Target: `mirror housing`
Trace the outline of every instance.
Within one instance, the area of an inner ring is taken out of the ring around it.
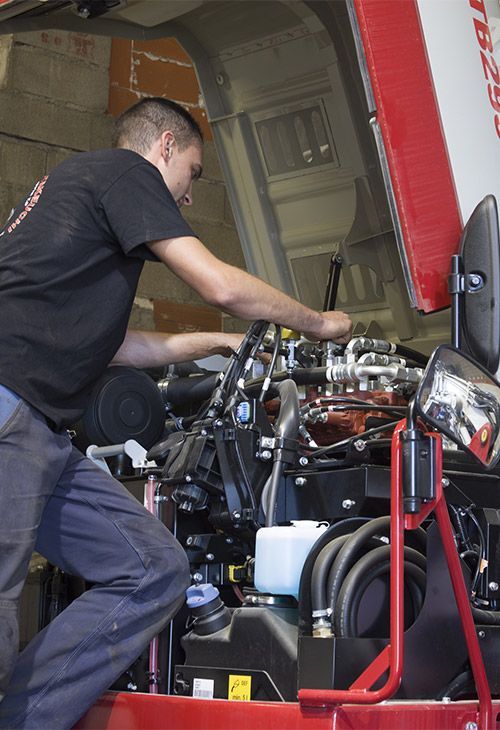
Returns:
[[[448,345],[441,345],[434,351],[415,395],[415,406],[417,414],[428,424],[446,436],[471,455],[488,469],[492,469],[500,458],[500,386],[492,377],[488,371],[461,351]]]

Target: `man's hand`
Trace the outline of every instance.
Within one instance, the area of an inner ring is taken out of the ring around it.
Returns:
[[[327,311],[321,313],[321,324],[320,328],[309,332],[303,332],[307,339],[324,341],[325,340],[332,340],[340,344],[344,344],[348,343],[352,335],[352,322],[349,316],[341,311]]]

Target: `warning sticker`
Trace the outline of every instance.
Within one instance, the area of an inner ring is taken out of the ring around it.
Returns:
[[[229,675],[228,690],[228,699],[233,700],[246,701],[251,699],[251,676],[243,675]]]
[[[192,696],[195,697],[205,699],[213,699],[214,695],[214,679],[193,678],[193,689]]]

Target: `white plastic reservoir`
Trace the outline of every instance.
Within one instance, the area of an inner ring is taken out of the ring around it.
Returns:
[[[260,528],[257,532],[256,537],[255,567],[254,582],[257,589],[262,592],[281,595],[291,595],[298,599],[300,578],[302,569],[307,556],[312,546],[328,525],[310,520],[292,521],[291,526],[277,526]]]

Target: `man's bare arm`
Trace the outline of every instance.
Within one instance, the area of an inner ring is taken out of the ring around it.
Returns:
[[[152,242],[148,245],[158,258],[207,302],[234,316],[249,320],[261,319],[283,325],[303,333],[312,339],[326,340],[331,339],[341,342],[347,342],[350,338],[352,326],[350,318],[342,312],[317,312],[306,307],[299,302],[244,271],[228,264],[215,257],[199,240],[192,236]]]
[[[167,334],[135,330],[128,330],[124,341],[112,360],[111,365],[123,365],[136,368],[161,367],[170,364],[198,359],[217,354],[228,356],[240,346],[243,335],[239,334],[214,332],[198,332],[178,334]]]

